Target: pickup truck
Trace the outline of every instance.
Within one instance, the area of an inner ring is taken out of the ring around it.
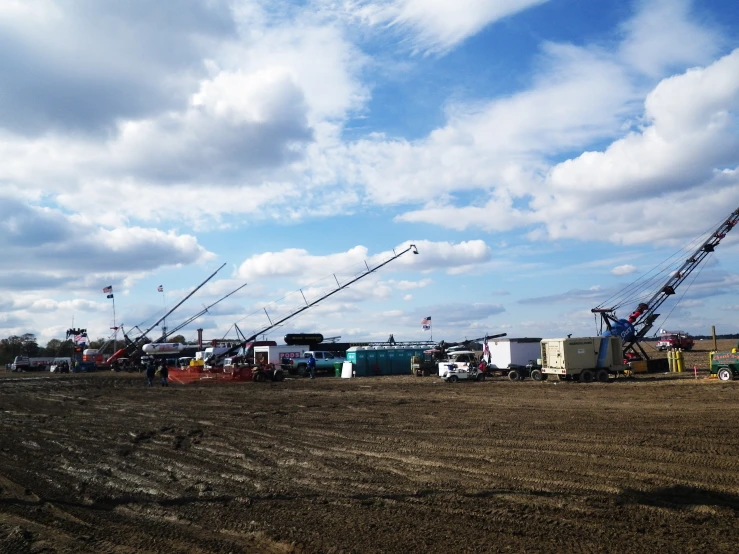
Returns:
[[[457,369],[468,370],[473,367],[476,368],[479,363],[479,353],[468,350],[459,350],[459,351],[448,352],[448,359],[438,362],[438,372],[440,377],[444,378],[450,369]]]
[[[332,352],[328,351],[305,351],[302,357],[294,358],[282,358],[281,363],[282,367],[290,373],[296,373],[302,376],[307,373],[307,362],[309,353],[316,359],[316,371],[326,370],[327,371],[334,372],[334,363],[339,362],[344,363],[345,357],[337,356]]]

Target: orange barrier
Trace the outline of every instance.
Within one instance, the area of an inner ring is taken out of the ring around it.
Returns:
[[[251,368],[229,368],[228,373],[220,369],[216,370],[206,370],[201,366],[192,366],[182,369],[183,368],[170,367],[168,376],[170,381],[181,384],[205,383],[212,382],[222,383],[237,382],[245,382],[253,380],[253,373]]]

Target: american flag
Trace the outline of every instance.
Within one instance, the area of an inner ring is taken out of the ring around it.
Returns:
[[[113,290],[112,286],[107,286],[102,289],[103,293],[112,293],[113,291]]]
[[[431,326],[431,316],[430,316],[423,318],[421,323],[422,325],[423,330],[430,330]]]
[[[163,286],[161,285],[160,284],[157,288],[158,292],[163,292]]]

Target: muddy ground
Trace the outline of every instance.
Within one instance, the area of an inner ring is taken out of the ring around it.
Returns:
[[[735,552],[739,541],[739,383],[706,379],[701,375],[642,375],[605,384],[492,380],[481,383],[445,384],[437,378],[400,377],[291,379],[279,383],[145,387],[141,376],[133,374],[0,375],[0,552],[203,552],[374,552]]]

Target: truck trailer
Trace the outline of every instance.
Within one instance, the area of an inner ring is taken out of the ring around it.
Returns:
[[[622,342],[619,336],[602,336],[600,337],[590,337],[547,339],[541,341],[541,353],[542,365],[541,372],[545,375],[552,375],[557,377],[561,380],[567,380],[571,379],[586,383],[594,381],[607,382],[610,376],[629,369],[629,366],[624,364]]]
[[[493,338],[487,340],[487,351],[482,354],[489,366],[494,366],[500,369],[508,368],[512,366],[519,366],[523,367],[527,365],[529,361],[534,360],[540,357],[540,348],[541,338]]]

